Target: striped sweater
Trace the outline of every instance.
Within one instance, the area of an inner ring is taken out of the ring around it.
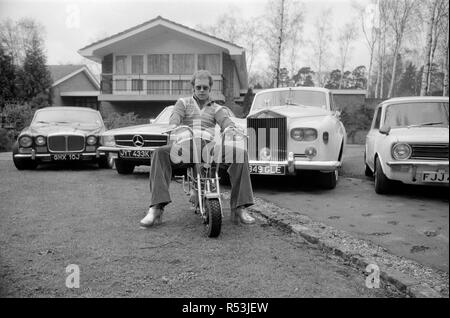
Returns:
[[[206,103],[202,109],[199,106],[195,98],[193,97],[189,97],[185,98],[180,98],[175,105],[169,123],[179,126],[180,125],[186,125],[192,127],[195,125],[201,125],[201,129],[207,131],[214,136],[215,130],[215,125],[218,124],[222,130],[229,126],[235,126],[233,121],[229,117],[225,109],[211,100]]]

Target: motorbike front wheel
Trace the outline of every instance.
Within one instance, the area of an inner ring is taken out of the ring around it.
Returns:
[[[222,218],[220,201],[217,199],[206,199],[204,209],[205,207],[206,216],[204,232],[205,236],[210,237],[215,237],[219,236],[221,229]]]

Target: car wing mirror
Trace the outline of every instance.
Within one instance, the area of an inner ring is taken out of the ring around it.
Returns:
[[[341,116],[341,111],[339,110],[335,110],[334,115],[338,118],[342,117]]]
[[[383,125],[379,130],[380,133],[382,134],[389,135],[389,133],[391,129],[390,125]]]
[[[155,118],[150,118],[149,121],[150,124],[153,124],[155,122]]]

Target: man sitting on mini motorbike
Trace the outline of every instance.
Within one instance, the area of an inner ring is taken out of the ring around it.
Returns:
[[[180,98],[176,103],[169,122],[172,128],[182,125],[193,127],[194,123],[200,123],[202,129],[214,134],[215,126],[218,123],[222,131],[226,128],[235,125],[229,117],[227,112],[210,98],[210,94],[213,83],[213,79],[210,73],[205,70],[200,70],[193,74],[191,82],[193,89],[193,96],[185,98]],[[150,206],[146,216],[140,222],[141,226],[148,227],[162,222],[162,216],[165,206],[171,202],[169,190],[172,174],[171,145],[167,145],[159,148],[153,152],[150,171]],[[230,204],[232,221],[236,224],[240,222],[247,224],[255,223],[255,219],[243,209],[254,204],[252,187],[250,177],[247,152],[241,149],[243,156],[241,162],[231,162],[227,171],[230,178],[231,187]]]

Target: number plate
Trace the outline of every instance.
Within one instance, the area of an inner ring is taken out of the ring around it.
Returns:
[[[277,165],[268,165],[250,164],[249,166],[251,175],[252,174],[256,174],[273,175],[285,175],[285,166]]]
[[[139,158],[150,159],[151,155],[151,151],[147,150],[131,150],[122,149],[119,153],[119,158]]]
[[[52,155],[52,159],[56,161],[73,160],[79,160],[81,159],[81,155],[78,153],[75,154],[71,153],[63,153],[59,154],[54,154]]]
[[[444,183],[448,183],[449,181],[449,173],[441,172],[424,171],[422,175],[422,181],[425,182],[431,182]]]

